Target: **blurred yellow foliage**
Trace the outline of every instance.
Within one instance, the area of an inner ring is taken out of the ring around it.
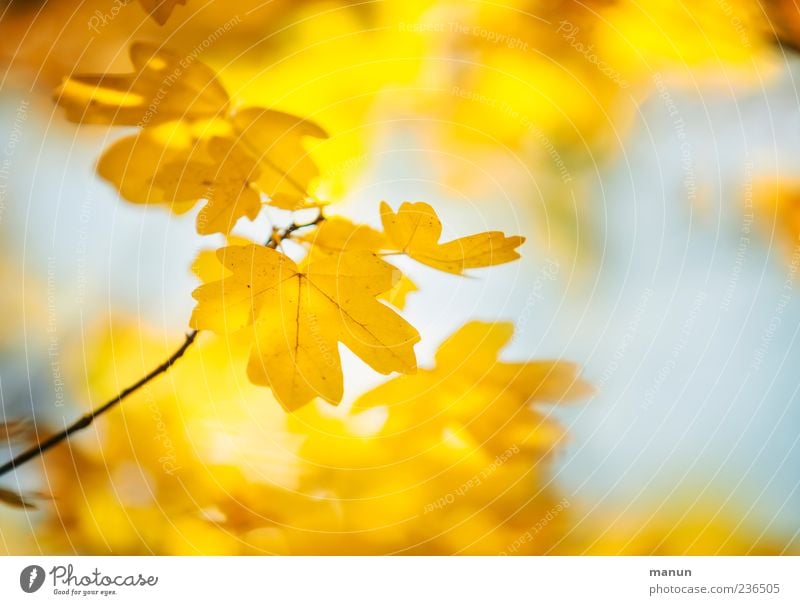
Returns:
[[[786,260],[793,268],[793,278],[800,263],[800,182],[792,179],[772,179],[762,178],[753,185],[751,190],[745,192],[744,220],[749,226],[754,220],[764,241],[771,242],[776,241]]]
[[[268,393],[249,384],[241,370],[247,344],[205,335],[177,366],[72,443],[50,452],[44,460],[45,483],[56,498],[39,504],[43,511],[26,540],[7,532],[18,552],[117,554],[779,554],[786,545],[752,533],[713,508],[698,507],[673,515],[582,520],[584,504],[561,494],[551,477],[551,462],[565,432],[540,404],[572,401],[591,392],[571,364],[556,361],[504,362],[497,358],[513,334],[510,324],[468,323],[440,346],[434,367],[390,381],[358,398],[349,410],[318,403],[286,416]],[[100,326],[87,347],[87,368],[75,366],[75,385],[86,371],[86,391],[78,389],[75,395],[101,400],[149,367],[169,348],[162,338],[124,320]]]
[[[287,416],[266,392],[247,383],[240,362],[247,354],[246,344],[207,335],[171,370],[76,440],[53,451],[44,460],[45,482],[56,498],[42,505],[45,515],[36,531],[37,546],[44,552],[198,554],[267,553],[305,554],[426,553],[499,553],[509,549],[522,534],[539,524],[536,538],[518,547],[519,553],[545,552],[566,531],[569,506],[549,481],[549,461],[563,434],[553,419],[530,405],[575,399],[589,392],[572,365],[558,362],[505,363],[496,358],[513,331],[509,324],[468,324],[440,347],[435,368],[391,381],[358,399],[351,411],[319,403]],[[87,347],[87,367],[74,367],[75,378],[86,375],[86,391],[78,389],[75,394],[95,402],[108,396],[159,358],[166,347],[164,340],[130,323],[117,321],[101,326]]]

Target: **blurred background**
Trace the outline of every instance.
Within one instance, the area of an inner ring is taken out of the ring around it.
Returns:
[[[553,406],[533,396],[529,415],[466,418],[464,392],[491,404],[507,394],[473,382],[465,365],[457,387],[435,369],[424,375],[448,385],[396,420],[389,399],[366,411],[351,405],[387,380],[344,353],[346,397],[339,409],[319,403],[287,416],[266,389],[252,386],[245,377],[246,344],[205,337],[181,364],[69,443],[0,482],[0,487],[36,495],[34,508],[0,506],[0,551],[7,553],[175,554],[786,554],[800,547],[800,382],[798,376],[800,309],[800,99],[794,77],[800,73],[800,10],[793,0],[586,0],[353,2],[188,0],[182,3],[29,0],[0,3],[0,277],[0,398],[4,422],[29,418],[32,433],[57,430],[162,362],[182,342],[198,281],[189,269],[198,253],[222,245],[223,238],[196,236],[192,215],[176,216],[160,206],[128,204],[94,170],[103,149],[134,128],[70,125],[52,101],[53,90],[71,73],[129,72],[131,41],[146,40],[191,54],[215,70],[233,98],[311,118],[332,135],[312,150],[322,172],[317,194],[333,201],[329,211],[378,226],[378,202],[427,201],[440,213],[447,239],[492,229],[527,236],[520,261],[459,277],[404,263],[416,285],[402,312],[424,337],[416,349],[421,368],[434,368],[437,347],[468,321],[513,323],[515,335],[496,347],[503,363],[554,359],[576,362],[595,394]],[[238,233],[262,233],[266,224],[242,222]],[[3,461],[21,446],[2,443]]]

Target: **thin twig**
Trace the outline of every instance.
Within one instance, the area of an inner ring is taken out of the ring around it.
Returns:
[[[21,453],[5,464],[0,467],[0,477],[28,461],[41,455],[46,451],[68,438],[74,433],[89,426],[96,418],[114,407],[127,397],[160,375],[168,371],[176,361],[182,357],[195,340],[198,334],[196,329],[187,334],[184,343],[163,363],[139,380],[102,405],[88,413],[60,432],[44,440],[27,450]]]
[[[157,377],[167,372],[185,353],[197,338],[198,330],[193,330],[187,334],[183,343],[168,359],[145,376],[102,405],[88,413],[60,432],[48,438],[41,441],[34,446],[24,451],[0,467],[0,476],[7,474],[26,462],[38,457],[51,448],[66,440],[74,433],[91,425],[96,418],[118,405],[121,401],[141,388]],[[266,243],[267,247],[275,248],[285,238],[289,237],[297,230],[319,224],[325,219],[321,211],[319,215],[313,222],[302,224],[293,223],[282,230],[274,232]]]
[[[326,219],[321,209],[320,209],[317,218],[312,222],[300,224],[294,223],[282,229],[274,229],[270,237],[265,244],[265,246],[274,249],[285,239],[291,236],[295,231],[308,227],[318,225]]]

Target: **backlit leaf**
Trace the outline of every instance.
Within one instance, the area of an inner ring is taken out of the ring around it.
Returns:
[[[176,202],[187,202],[203,199],[207,201],[197,217],[197,230],[199,234],[228,233],[239,218],[246,216],[252,220],[259,214],[262,205],[259,192],[252,186],[261,173],[257,162],[234,140],[215,136],[208,143],[208,160],[175,161],[160,165],[152,182],[163,190],[167,199]]]
[[[502,232],[487,232],[461,238],[445,243],[438,243],[442,233],[442,224],[432,207],[424,202],[404,202],[395,214],[386,202],[381,203],[381,216],[385,233],[393,247],[419,262],[449,273],[461,274],[464,269],[492,266],[505,263],[520,258],[516,250],[525,240],[521,236],[506,237]]]
[[[100,74],[81,74],[70,76],[56,91],[56,102],[66,109],[67,118],[73,122],[87,124],[146,125],[177,119],[189,120],[212,117],[224,112],[229,101],[229,97],[213,71],[188,55],[182,55],[150,43],[135,42],[129,50],[134,72],[120,75]]]
[[[376,300],[376,296],[391,289],[400,277],[399,271],[367,251],[354,251],[316,260],[302,270],[289,258],[277,251],[261,246],[228,246],[218,251],[218,258],[232,274],[222,280],[201,286],[192,294],[198,302],[191,319],[193,328],[229,332],[250,326],[255,340],[247,372],[254,383],[268,385],[285,408],[293,411],[318,396],[332,403],[339,403],[343,393],[342,370],[337,343],[342,343],[377,371],[386,374],[395,371],[407,373],[415,371],[416,363],[413,347],[419,340],[418,332],[391,309]]]
[[[258,182],[259,188],[274,200],[272,204],[284,209],[292,210],[315,205],[309,203],[308,196],[313,181],[319,177],[319,169],[305,148],[305,139],[309,137],[320,139],[327,138],[327,133],[320,127],[314,123],[286,113],[257,107],[239,110],[232,118],[232,122],[243,143],[260,163],[261,170]]]

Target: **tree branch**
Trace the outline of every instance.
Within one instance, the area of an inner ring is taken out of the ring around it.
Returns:
[[[38,457],[51,448],[68,439],[74,433],[91,425],[96,418],[118,405],[121,401],[141,388],[157,377],[167,372],[184,354],[195,341],[198,334],[196,329],[187,334],[183,343],[168,359],[145,376],[119,393],[115,397],[88,413],[60,432],[48,438],[41,441],[34,446],[22,452],[0,467],[0,476],[7,474],[26,462]],[[319,215],[313,222],[301,224],[294,223],[279,231],[274,231],[265,245],[274,249],[285,238],[290,237],[296,230],[316,225],[325,220],[324,214],[320,211]]]
[[[308,227],[315,226],[326,220],[321,208],[320,207],[318,217],[312,222],[300,224],[294,222],[283,229],[274,229],[269,239],[265,242],[265,246],[274,249],[285,239],[290,237],[296,231]]]
[[[85,415],[62,431],[44,440],[27,450],[21,453],[5,464],[0,467],[0,476],[12,471],[26,462],[41,455],[46,451],[68,438],[74,433],[91,425],[96,418],[114,407],[124,399],[144,386],[157,377],[169,370],[176,361],[182,357],[195,340],[198,334],[196,329],[187,334],[184,342],[167,360],[135,383],[126,388],[113,398]]]

